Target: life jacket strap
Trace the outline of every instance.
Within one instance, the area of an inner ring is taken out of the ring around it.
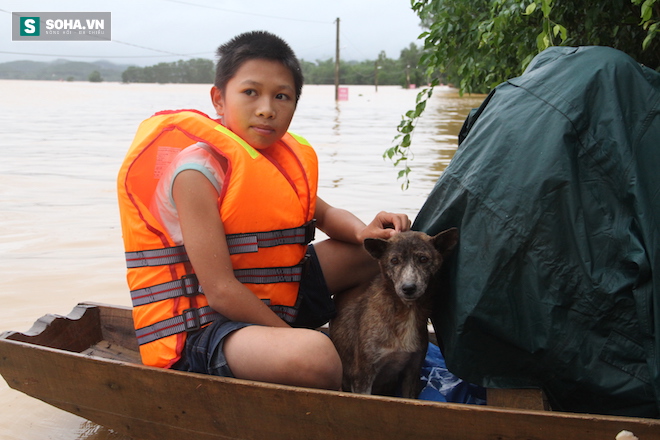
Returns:
[[[244,284],[267,284],[285,282],[301,282],[303,271],[305,264],[305,260],[299,264],[294,266],[286,267],[259,268],[241,269],[234,270],[234,274],[237,280]]]
[[[181,279],[130,291],[133,306],[135,307],[182,296],[195,296],[203,292],[195,274],[184,275]]]
[[[252,253],[257,252],[259,248],[266,248],[290,244],[301,244],[305,245],[314,240],[316,227],[315,226],[315,218],[300,227],[263,232],[249,233],[231,234],[227,235],[227,242],[230,254]]]
[[[253,233],[227,234],[226,238],[230,255],[257,252],[259,248],[267,248],[281,245],[294,244],[307,245],[315,239],[315,218],[300,227]],[[189,261],[184,245],[149,250],[125,252],[127,268],[151,267],[181,263]]]
[[[208,306],[200,308],[192,308],[184,310],[182,314],[136,330],[136,334],[139,345],[143,345],[165,337],[184,332],[191,332],[199,329],[204,325],[216,320],[220,315]]]
[[[298,315],[299,309],[295,307],[280,305],[269,305],[270,309],[284,321],[290,324],[294,323]]]
[[[172,247],[148,250],[128,252],[125,253],[127,268],[151,267],[174,264],[188,261],[188,257],[183,245]]]
[[[193,308],[187,309],[182,314],[136,330],[139,346],[177,333],[194,331],[215,320],[220,315],[208,306],[197,309]],[[195,274],[189,274],[178,280],[132,291],[131,295],[134,307],[180,296],[193,296],[203,292]],[[298,282],[302,279],[303,273],[308,262],[308,255],[298,265],[287,267],[265,268],[234,270],[236,278],[243,283],[263,284],[281,282]],[[266,304],[282,319],[288,323],[294,322],[298,313],[298,306],[270,305],[267,299]]]
[[[184,296],[189,297],[204,293],[195,274],[183,275],[181,279],[130,291],[133,306],[135,307]],[[261,284],[267,284],[285,282],[300,282],[302,278],[307,259],[306,256],[298,265],[287,267],[240,269],[234,270],[234,274],[238,281],[242,283]]]

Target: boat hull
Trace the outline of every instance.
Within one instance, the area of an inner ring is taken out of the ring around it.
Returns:
[[[64,319],[63,323],[83,320],[90,312],[89,326],[102,328],[91,338],[97,340],[92,349],[80,350],[86,344],[78,341],[76,351],[50,347],[26,341],[44,334],[14,333],[0,336],[0,372],[12,388],[137,440],[194,438],[198,440],[225,439],[374,439],[516,439],[553,440],[614,439],[621,430],[630,430],[642,440],[660,437],[660,424],[658,420],[560,413],[548,411],[528,411],[353,394],[276,385],[147,367],[130,360],[116,360],[107,358],[109,352],[119,352],[117,358],[132,359],[136,346],[123,347],[120,343],[127,333],[121,323],[127,318],[113,308],[102,311],[98,307],[86,306],[86,310]],[[108,311],[112,312],[116,323],[97,323]],[[118,331],[121,336],[115,340],[107,334]]]

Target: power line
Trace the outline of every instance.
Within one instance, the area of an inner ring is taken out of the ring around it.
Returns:
[[[152,48],[122,41],[113,39],[112,42],[143,49],[151,50],[152,51],[164,53],[169,55],[178,56],[184,56],[181,54],[175,53],[168,51]]]
[[[64,54],[42,53],[30,53],[22,52],[4,51],[0,51],[1,54],[7,54],[33,56],[61,57],[72,58],[87,58],[100,59],[113,58],[117,59],[128,58],[163,58],[175,56],[188,57],[205,54],[212,54],[214,51],[203,52],[188,54],[157,55],[135,55],[131,56],[121,55],[114,56],[110,55],[78,55]]]
[[[291,17],[285,17],[275,16],[250,12],[240,11],[223,8],[195,3],[181,0],[162,0],[166,1],[204,8],[210,9],[239,14],[255,16],[275,19],[292,21],[312,23],[321,24],[333,24],[331,22],[315,20],[293,18]]]
[[[206,52],[202,52],[187,54],[182,54],[140,45],[123,41],[112,39],[113,43],[121,44],[160,53],[167,55],[147,55],[125,56],[102,56],[102,58],[152,58],[178,56],[179,57],[187,57],[204,54],[214,54],[215,50]],[[216,10],[233,13],[284,20],[322,24],[331,24],[328,22],[313,20],[299,19],[288,17],[281,17],[242,11],[238,11],[179,0],[163,0],[192,6]],[[96,55],[80,55],[35,53],[4,51],[0,51],[0,53],[8,54],[32,56],[50,56],[78,58],[100,58]],[[11,14],[13,13],[0,8],[0,12]]]
[[[0,51],[0,53],[17,55],[38,56],[48,56],[50,57],[55,56],[60,57],[83,58],[145,58],[168,57],[174,56],[181,57],[186,57],[204,54],[211,54],[215,52],[213,51],[202,52],[187,54],[176,53],[136,44],[114,39],[110,42],[124,45],[166,54],[167,55],[147,55],[125,56],[104,56],[100,57],[97,55],[81,55],[59,54],[32,53],[7,51]],[[3,12],[11,14],[11,12],[0,8],[0,12]]]

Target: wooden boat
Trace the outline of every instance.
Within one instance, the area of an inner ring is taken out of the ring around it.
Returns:
[[[489,406],[455,404],[354,394],[292,387],[173,371],[144,366],[140,362],[129,308],[86,303],[77,305],[67,317],[48,315],[38,320],[29,332],[6,332],[0,335],[0,373],[12,388],[137,440],[162,440],[188,438],[197,440],[224,439],[398,439],[455,439],[614,440],[620,431],[629,430],[641,440],[660,439],[660,420],[515,409],[490,406],[491,400],[501,400],[501,393],[494,399],[489,396]],[[531,394],[512,393],[521,401]]]

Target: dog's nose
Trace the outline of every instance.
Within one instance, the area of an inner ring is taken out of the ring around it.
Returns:
[[[416,293],[417,289],[417,288],[416,284],[412,283],[407,283],[402,286],[402,290],[405,295],[408,296],[412,296]]]

